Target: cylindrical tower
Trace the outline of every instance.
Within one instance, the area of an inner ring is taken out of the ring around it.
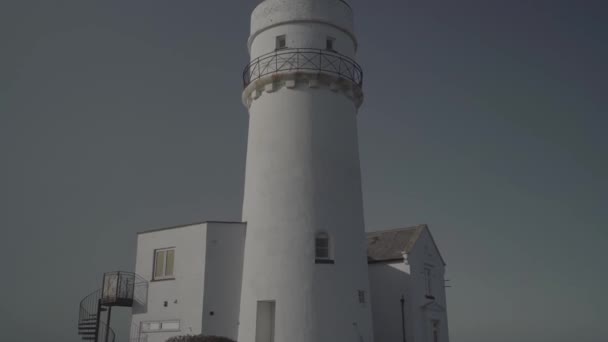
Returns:
[[[238,341],[246,342],[372,342],[372,332],[357,133],[357,111],[362,101],[362,70],[354,60],[357,44],[353,29],[353,11],[344,0],[265,0],[258,5],[252,14],[251,33],[248,44],[252,62],[245,68],[243,100],[250,114],[243,214],[243,219],[247,224]]]

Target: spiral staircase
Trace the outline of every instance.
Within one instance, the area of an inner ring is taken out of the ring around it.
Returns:
[[[147,299],[148,282],[140,276],[131,272],[126,272],[118,271],[105,273],[103,278],[102,287],[86,296],[81,300],[79,308],[78,327],[78,333],[84,341],[103,342],[118,342],[116,335],[110,324],[111,320],[112,309],[116,307],[126,307],[145,306]],[[146,336],[140,332],[139,326],[132,326],[128,342],[146,342]]]

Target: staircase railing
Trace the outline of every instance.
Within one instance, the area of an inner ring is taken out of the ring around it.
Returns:
[[[84,340],[99,342],[115,342],[115,333],[112,329],[107,327],[105,322],[101,319],[101,312],[106,311],[101,306],[101,296],[102,290],[100,289],[89,294],[81,300],[79,308],[78,331]]]
[[[110,321],[110,315],[112,308],[116,306],[129,307],[136,309],[145,309],[147,304],[148,282],[140,276],[132,272],[115,271],[117,272],[108,272],[104,274],[102,288],[91,293],[81,300],[79,309],[78,332],[82,339],[87,341],[102,342],[116,342],[116,334],[107,323]],[[129,342],[143,342],[147,341],[147,335],[141,333],[140,326],[133,325],[129,337]],[[101,312],[107,312],[108,322],[101,321]]]

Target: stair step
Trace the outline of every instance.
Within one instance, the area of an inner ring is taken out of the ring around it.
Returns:
[[[97,333],[94,331],[88,331],[82,332],[84,331],[80,331],[79,330],[78,335],[85,336],[89,336],[94,335]]]
[[[96,331],[95,327],[91,327],[93,328],[80,328],[78,329],[79,333],[81,332],[85,333],[94,332]]]

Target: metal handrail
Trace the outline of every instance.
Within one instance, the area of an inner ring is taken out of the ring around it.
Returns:
[[[147,287],[148,283],[144,278],[133,272],[115,271],[104,273],[102,293],[102,301],[105,303],[111,303],[117,300],[126,300],[135,301],[141,304],[145,303],[147,300]]]
[[[94,291],[82,299],[79,306],[79,311],[78,328],[88,320],[95,318],[97,321],[96,327],[97,331],[97,339],[110,342],[115,342],[115,332],[111,328],[107,329],[104,321],[98,316],[100,312],[99,308],[102,290],[103,289],[99,289]]]
[[[320,49],[304,48],[287,48],[277,50],[260,56],[250,62],[245,68],[243,72],[243,86],[246,87],[254,81],[268,75],[286,71],[314,71],[320,73],[327,73],[335,75],[348,80],[360,87],[363,85],[363,72],[359,64],[349,57],[333,51]]]

